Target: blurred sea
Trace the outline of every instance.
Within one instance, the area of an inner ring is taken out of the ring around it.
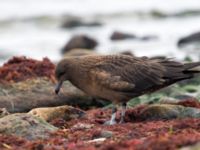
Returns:
[[[116,53],[125,50],[132,50],[135,55],[140,56],[147,55],[145,56],[166,55],[169,57],[177,57],[178,59],[182,59],[188,54],[196,60],[199,60],[199,54],[198,50],[184,49],[179,49],[176,44],[179,38],[194,32],[200,31],[200,0],[170,0],[166,1],[162,0],[0,0],[0,65],[13,55],[23,55],[34,58],[40,59],[47,56],[54,61],[58,61],[61,57],[60,50],[73,35],[83,33],[95,38],[96,38],[99,44],[96,50],[100,53]],[[104,26],[96,27],[83,27],[71,29],[64,29],[60,27],[63,20],[68,18],[70,16],[80,17],[84,20],[92,20],[101,22]],[[145,41],[133,40],[128,40],[116,42],[109,40],[110,34],[116,30],[131,33],[141,36],[148,35],[154,35],[159,38],[156,40]],[[194,11],[196,13],[190,13]]]

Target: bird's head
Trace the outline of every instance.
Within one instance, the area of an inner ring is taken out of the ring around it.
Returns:
[[[57,64],[55,72],[55,76],[58,82],[55,88],[55,93],[58,94],[62,85],[62,83],[66,80],[68,80],[68,61],[64,59],[64,60],[61,61]]]

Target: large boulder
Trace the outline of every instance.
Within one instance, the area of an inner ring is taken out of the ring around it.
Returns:
[[[66,53],[68,51],[72,49],[80,48],[89,49],[94,49],[97,45],[98,44],[96,40],[92,38],[85,35],[77,35],[73,37],[72,37],[64,47],[63,46],[62,53]]]
[[[41,139],[48,138],[50,133],[55,131],[58,129],[45,121],[37,117],[33,116],[29,114],[24,113],[20,113],[18,114],[14,114],[8,115],[2,118],[0,118],[0,133],[3,134],[9,135],[13,134],[18,136],[23,137],[30,140],[39,139],[37,138]]]

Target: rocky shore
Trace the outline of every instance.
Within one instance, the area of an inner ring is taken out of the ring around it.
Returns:
[[[55,76],[54,78],[55,65],[47,57],[40,61],[24,57],[13,57],[0,68],[0,149],[42,149],[47,150],[52,149],[70,149],[93,150],[97,149],[106,150],[112,149],[155,150],[164,149],[168,150],[179,149],[187,149],[192,150],[199,147],[200,137],[200,104],[199,99],[200,93],[199,89],[200,77],[187,81],[182,82],[159,91],[150,95],[146,95],[130,100],[128,104],[128,109],[125,116],[125,123],[108,126],[103,123],[110,118],[111,111],[109,102],[90,97],[72,85],[68,82],[65,83],[59,96],[54,94]],[[119,121],[120,110],[117,113],[117,121]]]

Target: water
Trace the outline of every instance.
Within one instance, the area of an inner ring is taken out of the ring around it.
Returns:
[[[83,33],[95,38],[96,38],[99,44],[96,50],[100,53],[115,53],[129,49],[133,51],[136,55],[140,56],[147,55],[145,56],[165,55],[181,59],[190,54],[194,59],[198,59],[199,53],[196,51],[178,49],[176,45],[177,41],[181,37],[200,30],[200,15],[192,15],[185,17],[168,17],[162,18],[154,17],[149,13],[154,10],[170,15],[185,11],[194,10],[200,10],[200,0],[169,0],[166,2],[163,0],[153,0],[149,1],[143,0],[103,0],[99,1],[95,0],[0,0],[0,55],[1,57],[0,62],[1,64],[13,55],[23,55],[38,59],[48,56],[52,61],[58,61],[61,57],[60,50],[73,35]],[[96,20],[102,22],[104,26],[100,27],[90,28],[84,27],[72,29],[61,29],[60,26],[64,15],[77,16],[87,20]],[[118,30],[135,34],[139,36],[148,35],[156,35],[159,39],[149,41],[129,40],[117,42],[113,42],[108,39],[114,30]]]

